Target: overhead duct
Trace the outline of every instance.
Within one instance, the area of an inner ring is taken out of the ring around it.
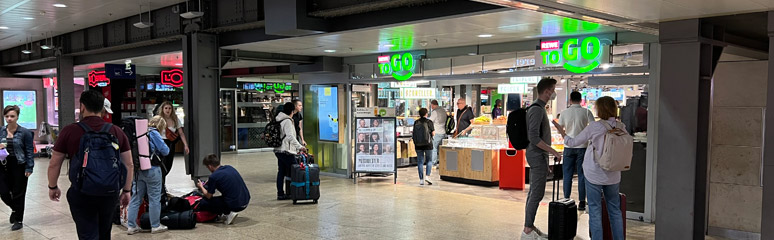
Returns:
[[[378,11],[401,7],[409,7],[436,3],[448,1],[449,0],[380,0],[378,1],[353,1],[349,2],[343,1],[324,1],[327,3],[342,5],[343,6],[319,10],[309,13],[310,16],[317,17],[331,18]]]
[[[326,33],[328,28],[326,22],[322,19],[309,17],[307,9],[308,4],[308,0],[264,0],[265,18],[265,34],[270,35],[289,36],[293,37],[317,34]]]

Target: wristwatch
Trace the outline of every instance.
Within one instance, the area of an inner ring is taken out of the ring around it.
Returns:
[[[131,190],[128,190],[122,189],[122,193],[131,193]]]

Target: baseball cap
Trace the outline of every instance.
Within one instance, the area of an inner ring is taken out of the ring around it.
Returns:
[[[106,97],[104,100],[104,108],[107,113],[112,114],[113,114],[113,112],[111,108],[111,103]]]

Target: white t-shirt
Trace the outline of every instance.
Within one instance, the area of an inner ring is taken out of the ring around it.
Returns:
[[[571,137],[576,137],[585,128],[591,123],[595,121],[593,115],[590,110],[586,109],[582,107],[578,104],[573,104],[565,110],[561,112],[558,123],[565,128],[567,135]],[[570,148],[587,148],[589,142],[583,142],[578,145],[574,146],[564,146]]]
[[[167,139],[166,135],[166,131],[172,131],[173,133],[177,133],[177,130],[181,128],[183,128],[183,123],[179,118],[178,120],[178,124],[175,126],[170,126],[168,125],[164,132],[160,132],[162,139]]]

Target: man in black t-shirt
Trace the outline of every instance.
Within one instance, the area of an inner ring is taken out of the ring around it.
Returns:
[[[303,130],[303,117],[301,113],[303,108],[302,103],[300,100],[297,99],[292,101],[295,107],[297,112],[293,115],[294,126],[297,138],[297,139],[302,145],[306,146],[306,142],[304,141]]]

